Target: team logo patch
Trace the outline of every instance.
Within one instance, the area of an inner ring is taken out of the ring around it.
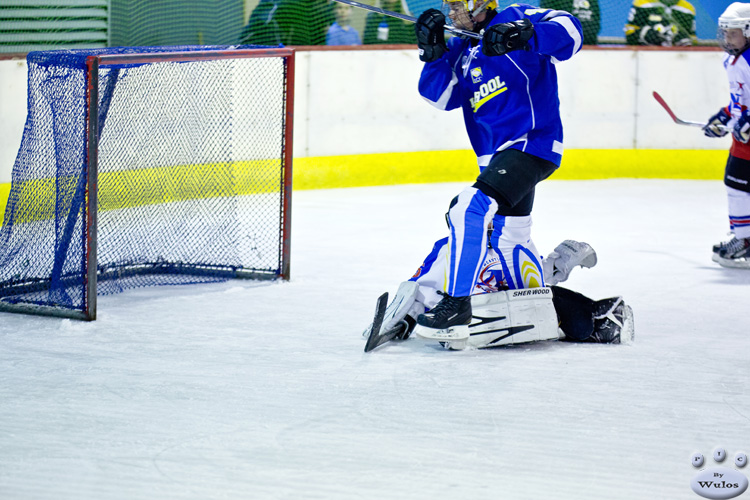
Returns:
[[[482,81],[482,72],[481,68],[477,67],[470,70],[471,77],[473,83],[481,83]]]
[[[494,257],[487,260],[480,272],[478,283],[476,283],[474,293],[490,293],[502,290],[507,289],[507,283],[503,275],[502,265],[497,257]]]

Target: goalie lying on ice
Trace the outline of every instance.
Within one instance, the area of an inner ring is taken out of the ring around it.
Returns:
[[[433,307],[441,300],[447,254],[447,238],[437,242],[433,250],[412,278],[400,285],[395,297],[386,308],[381,323],[375,321],[376,332],[371,324],[363,334],[368,340],[365,351],[369,351],[391,339],[406,340],[413,332],[418,337],[439,342],[447,349],[481,348],[546,340],[562,340],[574,342],[619,343],[631,343],[634,335],[632,310],[619,296],[595,301],[577,292],[555,285],[566,280],[574,266],[593,267],[596,263],[596,253],[590,245],[572,240],[563,241],[543,262],[543,272],[548,278],[542,281],[550,286],[530,288],[508,289],[508,283],[504,276],[509,272],[502,264],[503,260],[490,248],[471,298],[472,314],[467,323],[439,330],[417,325],[417,317]]]

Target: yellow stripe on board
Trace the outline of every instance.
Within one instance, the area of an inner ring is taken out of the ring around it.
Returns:
[[[420,152],[301,158],[294,158],[294,190],[300,190],[418,183],[447,182],[470,182],[476,178],[478,171],[475,154],[469,150]],[[714,180],[721,180],[728,153],[723,150],[584,150],[565,150],[561,166],[550,179],[563,180],[582,180],[616,178],[648,178]]]
[[[549,178],[561,180],[582,180],[616,178],[682,179],[691,180],[723,180],[725,166],[728,156],[728,150],[581,150],[565,150],[561,167]]]
[[[476,157],[472,151],[455,151],[394,153],[342,156],[293,158],[293,189],[298,190],[404,184],[442,182],[451,182],[471,179],[477,175]]]
[[[190,200],[263,193],[278,192],[280,181],[280,159],[197,165],[188,165],[107,172],[99,175],[98,207],[101,211]],[[15,222],[21,223],[54,218],[57,193],[72,193],[75,189],[75,177],[57,179],[40,179],[27,181],[20,186],[19,204],[16,208]],[[1,184],[2,207],[4,207],[10,192],[10,184]],[[69,200],[69,196],[60,197]]]
[[[179,166],[108,172],[99,176],[99,196],[98,201],[100,210],[108,210],[198,199],[275,192],[279,190],[280,176],[279,178],[280,159],[198,165],[183,165]]]
[[[2,207],[2,210],[0,210],[0,225],[4,219],[4,214],[7,201],[10,192],[11,184],[9,183],[2,183],[0,186],[0,207]]]
[[[235,193],[240,195],[274,191],[278,189],[279,159],[230,164],[190,165],[104,173],[100,177],[100,209],[105,210],[192,199],[209,198]],[[298,190],[442,182],[471,182],[477,175],[476,157],[471,150],[441,151],[294,158],[293,189]],[[728,153],[723,150],[567,150],[561,168],[552,175],[552,180],[582,180],[616,178],[641,178],[721,180]],[[50,179],[27,182],[23,188],[30,194],[24,198],[36,200],[32,206],[18,207],[17,221],[38,220],[51,217],[54,212],[54,196],[57,185]],[[0,206],[4,207],[10,190],[10,184],[0,184]]]

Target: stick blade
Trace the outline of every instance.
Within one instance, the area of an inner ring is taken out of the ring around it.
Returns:
[[[668,113],[675,123],[680,123],[680,120],[676,116],[668,105],[658,92],[654,91],[653,90],[652,94],[654,98],[665,110]]]
[[[683,125],[698,127],[702,128],[706,126],[706,123],[685,120],[678,118],[669,106],[657,91],[653,91],[652,94],[655,99],[665,110],[670,116],[676,124]]]
[[[371,331],[365,346],[364,352],[368,352],[380,345],[378,342],[381,336],[380,332],[384,318],[389,294],[386,292],[378,298]]]

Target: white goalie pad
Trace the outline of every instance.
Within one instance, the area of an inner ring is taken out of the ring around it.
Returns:
[[[421,338],[440,342],[449,349],[481,348],[549,340],[557,340],[564,336],[558,328],[558,322],[552,299],[552,290],[547,287],[503,291],[472,296],[472,322],[468,325],[456,326],[442,330],[429,329],[418,325],[413,332]]]

